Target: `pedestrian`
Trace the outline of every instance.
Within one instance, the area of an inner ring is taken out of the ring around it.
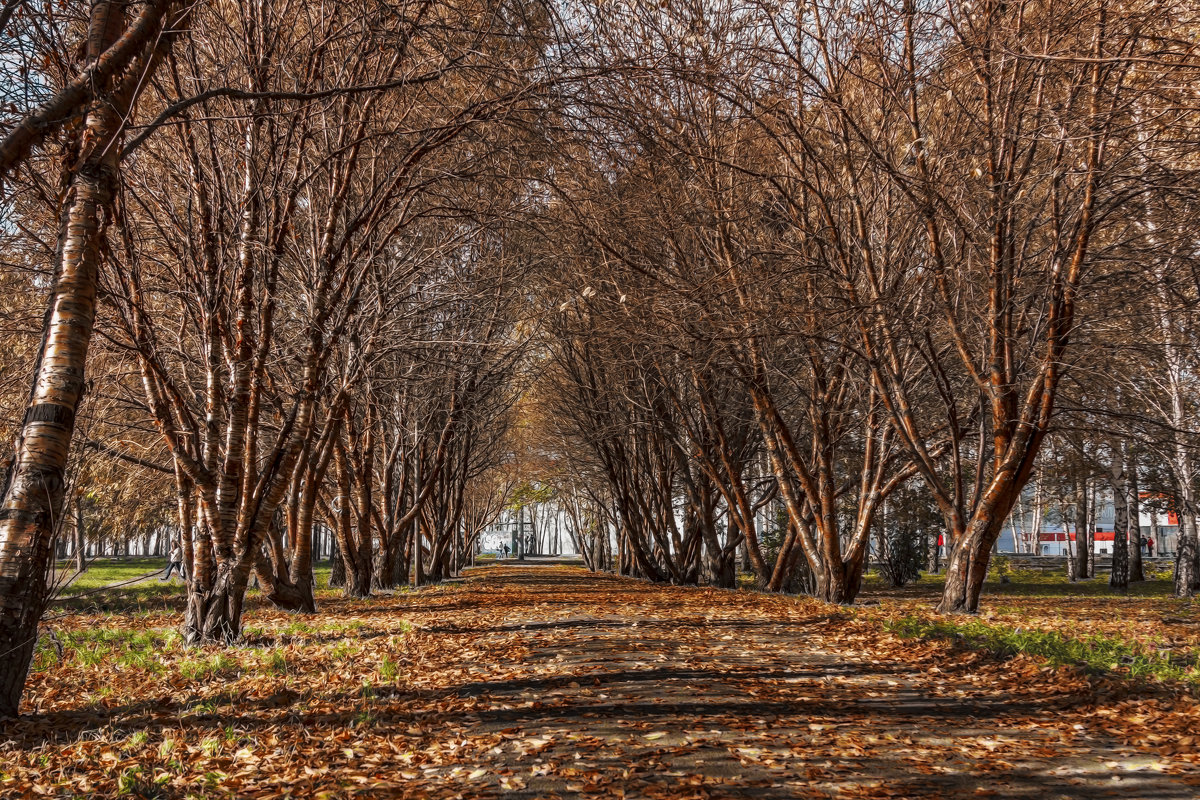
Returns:
[[[1149,557],[1153,557],[1154,553],[1153,551],[1154,541],[1152,537],[1148,537],[1146,541],[1147,554]]]
[[[173,571],[177,571],[180,577],[186,580],[186,576],[183,569],[183,552],[180,544],[176,542],[173,546],[169,558],[169,563],[163,576],[160,580],[165,581],[169,580]]]

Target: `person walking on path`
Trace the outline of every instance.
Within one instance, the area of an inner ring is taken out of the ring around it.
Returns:
[[[165,581],[169,580],[173,570],[176,570],[181,578],[186,580],[186,576],[183,569],[183,552],[179,543],[175,543],[171,551],[169,558],[169,563],[163,576],[160,580]]]

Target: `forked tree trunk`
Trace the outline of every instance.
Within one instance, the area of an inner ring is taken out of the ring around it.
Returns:
[[[975,613],[978,609],[979,599],[986,576],[990,546],[988,532],[988,519],[978,519],[955,542],[946,566],[946,582],[938,609],[942,613]]]
[[[395,548],[393,542],[389,540],[386,547],[380,549],[375,566],[374,585],[381,590],[389,590],[395,588],[397,572]]]
[[[346,580],[343,590],[346,597],[362,599],[370,597],[371,591],[371,578],[369,569],[364,571],[346,569]]]
[[[212,588],[207,591],[189,591],[184,624],[184,638],[188,645],[217,642],[234,645],[241,637],[241,620],[246,589],[251,570],[249,558],[231,562],[223,562],[217,566]]]
[[[853,602],[860,590],[865,563],[864,553],[860,552],[846,560],[822,565],[822,569],[817,575],[817,588],[816,597],[830,603],[845,605]]]
[[[258,572],[258,576],[265,598],[274,605],[282,610],[306,613],[314,613],[318,611],[311,581],[302,581],[294,583],[284,576],[276,577],[266,572],[270,578],[264,578],[264,573]]]
[[[288,574],[277,574],[268,558],[264,555],[259,557],[255,566],[255,572],[265,598],[274,605],[283,610],[307,613],[316,613],[317,608],[313,591],[312,578],[293,581]]]
[[[736,572],[734,559],[736,554],[736,548],[727,548],[722,546],[714,526],[706,526],[702,532],[704,536],[704,564],[705,576],[709,584],[719,588],[732,589],[736,587]],[[602,544],[597,537],[597,545]]]

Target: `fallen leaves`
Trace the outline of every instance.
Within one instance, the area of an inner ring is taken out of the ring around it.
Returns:
[[[76,652],[36,673],[30,680],[32,714],[2,730],[0,795],[154,795],[483,797],[523,791],[532,796],[735,797],[759,786],[793,794],[849,797],[986,796],[1000,780],[1024,780],[1026,789],[1079,781],[1088,791],[1108,774],[1055,777],[1050,771],[1073,760],[1130,764],[1110,739],[1141,751],[1156,764],[1138,773],[1166,777],[1194,770],[1200,714],[1195,700],[1160,686],[1152,695],[1132,694],[1128,683],[1025,657],[1003,660],[941,642],[902,640],[881,630],[880,618],[904,611],[885,606],[857,616],[798,598],[647,585],[563,568],[484,569],[462,586],[355,601],[323,596],[321,615],[289,615],[258,606],[248,612],[249,643],[241,648],[191,651],[169,643],[172,615],[69,617],[59,623],[68,630],[110,629],[103,654]],[[123,646],[118,632],[159,631],[152,651]]]

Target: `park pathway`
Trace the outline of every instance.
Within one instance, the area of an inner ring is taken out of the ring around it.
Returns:
[[[899,641],[838,609],[792,598],[659,586],[560,566],[505,563],[470,572],[462,586],[412,600],[405,613],[424,635],[459,638],[470,656],[460,681],[447,687],[443,712],[418,719],[434,751],[449,747],[458,762],[478,765],[469,775],[427,764],[418,776],[429,787],[458,796],[735,798],[836,797],[1196,798],[1196,775],[1110,741],[1093,723],[1091,698],[1075,688],[1022,690],[1020,679],[996,685],[1005,665],[975,656],[934,662],[923,645]]]

